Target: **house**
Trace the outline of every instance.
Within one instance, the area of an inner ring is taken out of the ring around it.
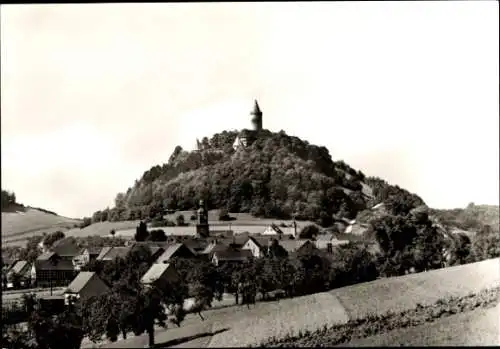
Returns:
[[[93,296],[98,296],[107,292],[109,289],[108,285],[94,272],[87,272],[80,272],[76,277],[69,285],[65,291],[64,295],[66,304],[69,304],[70,300],[87,299]]]
[[[135,243],[129,245],[131,251],[142,246],[148,248],[151,254],[150,264],[151,263],[152,263],[158,259],[166,249],[170,244],[165,243],[161,242],[157,243],[151,242],[133,242]]]
[[[246,261],[252,258],[252,252],[249,250],[241,250],[237,251],[235,250],[230,249],[223,251],[215,251],[212,256],[211,260],[214,265],[217,266],[221,265],[223,263],[241,263]]]
[[[160,288],[160,289],[164,288],[167,284],[172,283],[179,281],[180,277],[174,266],[170,263],[154,263],[150,268],[143,276],[141,279],[141,283],[148,287],[156,286]]]
[[[246,242],[241,249],[244,250],[249,250],[251,251],[254,258],[259,258],[263,257],[267,255],[268,249],[268,247],[270,243],[270,239],[269,237],[257,236],[249,236]]]
[[[90,248],[87,248],[83,249],[79,255],[73,258],[73,264],[75,268],[75,270],[79,270],[84,266],[95,260],[100,253],[102,249],[102,247],[94,247]]]
[[[307,254],[312,252],[317,248],[310,240],[302,239],[298,240],[278,240],[278,245],[286,251],[288,255],[296,255]]]
[[[115,260],[117,258],[123,258],[128,254],[131,249],[130,245],[127,247],[104,247],[96,258],[97,261],[103,262],[107,262]]]
[[[330,234],[326,234],[318,235],[315,242],[314,243],[316,247],[316,248],[326,250],[329,252],[332,252],[332,247],[335,246],[344,245],[349,243],[350,241],[346,239],[340,239],[334,234],[328,233]]]
[[[155,263],[168,263],[172,259],[176,257],[179,258],[195,258],[197,254],[182,243],[175,243],[168,246],[160,256],[156,259]]]
[[[27,286],[31,284],[31,265],[25,260],[17,260],[14,264],[10,269],[7,274],[7,288],[14,287],[23,287]],[[18,286],[13,284],[19,282]],[[19,277],[17,281],[16,277]]]
[[[75,271],[72,260],[60,257],[59,255],[53,252],[45,252],[36,259],[31,270],[31,277],[35,282],[37,287],[45,287],[66,286],[72,281],[75,275]]]
[[[230,250],[234,251],[235,249],[231,247],[226,243],[223,242],[218,239],[214,239],[200,254],[200,255],[204,255],[210,260],[212,259],[213,253],[218,252]]]
[[[266,227],[266,228],[262,234],[263,235],[284,235],[284,233],[282,229],[275,224],[274,223]]]
[[[208,246],[208,242],[206,240],[202,239],[198,239],[190,237],[181,242],[185,245],[185,246],[192,250],[195,254],[198,254],[202,252]]]

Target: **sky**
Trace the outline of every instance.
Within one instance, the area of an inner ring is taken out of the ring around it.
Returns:
[[[334,161],[342,159],[369,176],[377,176],[420,195],[429,206],[437,208],[465,207],[469,202],[499,205],[499,14],[497,1],[418,2],[200,3],[1,5],[1,188],[13,191],[21,203],[51,210],[68,217],[84,217],[113,204],[117,193],[126,191],[149,167],[166,162],[177,144],[190,151],[198,139],[225,130],[250,128],[250,112],[255,98],[261,106],[264,128],[277,132],[283,130],[310,143],[327,147]]]

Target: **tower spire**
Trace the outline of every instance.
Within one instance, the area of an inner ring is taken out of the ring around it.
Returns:
[[[252,115],[252,121],[253,127],[255,131],[259,131],[262,130],[262,112],[260,108],[256,99],[254,101],[254,105],[253,109],[250,114]]]

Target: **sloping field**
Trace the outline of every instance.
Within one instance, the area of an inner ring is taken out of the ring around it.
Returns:
[[[338,289],[329,292],[337,297],[346,309],[351,319],[363,317],[370,313],[382,314],[388,311],[401,311],[414,308],[419,304],[428,305],[448,296],[464,296],[472,292],[477,292],[484,289],[500,285],[500,257],[476,263],[447,268],[421,273],[379,280]]]
[[[433,322],[418,326],[399,329],[375,336],[357,339],[341,344],[342,347],[372,346],[481,346],[500,345],[500,302],[496,307],[487,309],[478,309],[468,312],[447,317],[441,318]]]
[[[12,212],[2,212],[2,229],[1,233],[2,239],[2,244],[5,245],[13,243],[18,245],[20,244],[24,244],[29,237],[37,235],[43,235],[43,233],[50,233],[59,230],[65,232],[69,229],[71,229],[76,225],[80,224],[80,220],[55,215],[35,209],[29,208],[24,211]]]
[[[381,314],[389,309],[406,310],[414,308],[417,302],[423,304],[430,304],[447,295],[467,296],[471,291],[478,291],[498,285],[500,277],[500,258],[477,263],[390,279],[381,279],[370,283],[360,284],[328,292],[271,302],[264,302],[251,305],[249,310],[246,306],[237,306],[211,310],[203,312],[204,322],[194,314],[190,314],[182,325],[185,329],[181,331],[183,337],[196,335],[197,331],[210,332],[207,324],[211,324],[211,332],[225,329],[229,330],[210,336],[205,336],[175,346],[180,347],[235,347],[253,344],[258,345],[270,337],[276,337],[300,331],[319,329],[324,325],[345,324],[350,319],[371,311]],[[157,343],[164,343],[181,335],[169,329],[156,332]],[[113,343],[114,348],[137,347],[143,339]],[[454,329],[453,320],[439,319],[444,322],[443,329],[450,322],[449,334],[460,330]],[[488,313],[488,320],[493,315]],[[457,324],[463,320],[456,320]],[[471,331],[476,327],[471,327]]]

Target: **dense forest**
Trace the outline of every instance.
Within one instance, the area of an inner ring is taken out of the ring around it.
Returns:
[[[335,217],[354,218],[358,212],[381,201],[407,204],[389,205],[395,214],[407,214],[411,208],[424,204],[421,198],[397,186],[393,186],[378,178],[367,178],[361,171],[357,171],[341,160],[333,161],[326,147],[313,145],[296,137],[287,135],[283,130],[277,134],[264,129],[252,144],[243,150],[235,151],[231,147],[238,133],[225,131],[202,139],[203,150],[188,152],[177,146],[166,164],[153,166],[125,192],[117,195],[114,208],[97,211],[93,214],[92,221],[111,221],[153,218],[167,210],[195,210],[200,199],[204,200],[209,209],[224,209],[230,212],[247,212],[259,217],[287,219],[295,215],[297,219],[316,221],[323,226],[329,226]]]

